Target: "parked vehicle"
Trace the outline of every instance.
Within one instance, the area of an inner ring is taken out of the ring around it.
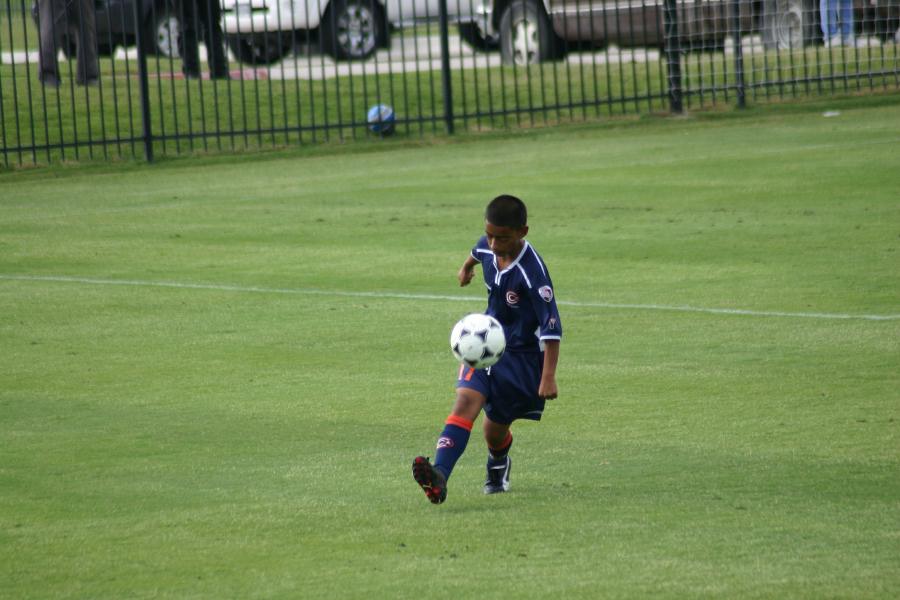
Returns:
[[[603,47],[612,44],[622,47],[663,47],[665,43],[663,20],[664,0],[642,0],[638,3],[618,0],[494,0],[488,27],[498,33],[503,61],[509,64],[527,64],[561,58],[570,49]],[[764,46],[768,49],[796,48],[821,41],[818,0],[738,0],[740,28],[742,32],[760,32]],[[724,48],[725,39],[733,30],[733,0],[677,0],[679,42],[683,50],[720,50]],[[856,30],[861,35],[876,35],[885,40],[892,39],[900,24],[900,0],[855,0]]]
[[[388,46],[392,30],[418,23],[437,20],[439,13],[439,0],[223,0],[223,28],[228,46],[240,61],[252,64],[270,64],[281,60],[299,42],[317,42],[323,51],[338,60],[367,59],[379,48]],[[447,0],[448,16],[455,22],[466,24],[474,23],[481,17],[475,11],[482,6],[480,0]],[[478,32],[476,28],[468,30],[476,44]]]
[[[471,14],[458,16],[457,22],[460,38],[474,49],[487,52],[499,50],[500,46],[499,35],[491,21],[492,8],[489,0],[473,0],[474,4]]]
[[[117,47],[136,45],[137,31],[135,25],[135,4],[138,0],[95,0],[96,22],[99,55],[112,55]],[[169,0],[153,0],[141,2],[140,22],[147,52],[166,57],[179,58],[180,27],[174,7]],[[74,41],[70,47],[63,47],[62,51],[68,56],[75,56]],[[38,7],[35,1],[32,5],[32,16],[38,25]]]

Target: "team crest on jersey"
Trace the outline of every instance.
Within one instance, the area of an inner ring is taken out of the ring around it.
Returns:
[[[513,291],[507,291],[506,296],[506,302],[509,306],[513,306],[517,305],[519,301],[519,297],[517,293]]]
[[[440,437],[437,443],[437,449],[446,448],[451,448],[455,445],[452,439],[448,437]]]
[[[543,286],[538,289],[539,296],[546,302],[551,302],[553,298],[553,292],[551,286]]]

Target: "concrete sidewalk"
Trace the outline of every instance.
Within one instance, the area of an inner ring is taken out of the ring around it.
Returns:
[[[393,36],[391,47],[378,51],[367,61],[338,62],[308,46],[301,46],[278,63],[268,66],[242,65],[229,51],[229,58],[233,79],[308,80],[325,80],[348,75],[361,76],[437,71],[441,68],[440,36],[416,36]],[[661,58],[659,49],[639,48],[619,48],[611,46],[603,50],[569,53],[563,61],[552,63],[564,68],[568,65],[594,65],[640,63],[657,61]],[[449,39],[450,69],[455,70],[470,70],[501,66],[500,52],[477,52],[454,36]],[[38,51],[5,51],[0,54],[0,64],[31,65],[37,69]],[[760,35],[742,37],[742,48],[745,55],[765,53]],[[114,60],[137,60],[137,48],[116,48]],[[148,57],[148,63],[155,67],[158,61],[160,71],[164,71],[170,59],[162,57]],[[859,38],[859,47],[877,47],[881,43],[875,38]],[[726,37],[725,56],[733,56],[733,41]],[[180,78],[180,64],[177,60],[172,63],[175,68],[169,77]],[[200,45],[201,62],[206,60],[206,49]],[[61,62],[68,60],[60,51],[59,58]]]

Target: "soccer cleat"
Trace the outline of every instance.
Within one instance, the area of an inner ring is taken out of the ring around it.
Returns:
[[[511,467],[511,460],[508,455],[504,461],[498,464],[493,464],[489,459],[487,467],[487,478],[483,490],[485,494],[494,494],[508,491],[510,483],[509,479]]]
[[[413,476],[415,480],[423,490],[429,501],[435,504],[439,504],[445,501],[447,493],[447,482],[445,477],[442,472],[432,466],[427,457],[419,456],[414,459],[412,466]]]

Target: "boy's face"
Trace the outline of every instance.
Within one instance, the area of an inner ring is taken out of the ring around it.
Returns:
[[[527,225],[521,228],[515,228],[503,226],[498,226],[486,221],[485,224],[485,233],[487,237],[488,246],[495,255],[503,257],[514,257],[521,251],[523,244],[523,240],[529,230]]]

